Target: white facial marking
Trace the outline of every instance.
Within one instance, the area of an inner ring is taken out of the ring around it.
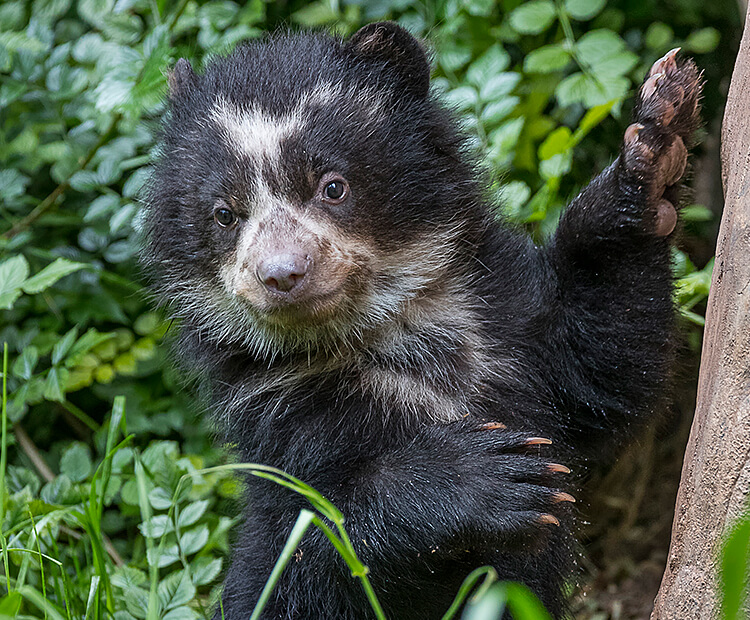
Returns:
[[[346,95],[341,84],[324,82],[317,85],[315,89],[303,94],[294,106],[287,113],[280,116],[272,116],[253,105],[247,108],[241,108],[220,97],[215,102],[211,117],[224,129],[223,136],[229,145],[240,153],[255,159],[265,158],[273,165],[278,162],[280,155],[280,145],[283,140],[303,129],[308,115],[309,108],[317,106],[332,106]],[[366,112],[366,123],[370,124],[379,120],[387,111],[387,106],[382,94],[372,89],[364,89],[349,96],[349,99],[357,103],[359,110]]]
[[[273,165],[278,162],[280,155],[280,146],[282,141],[300,130],[303,125],[301,110],[296,109],[289,115],[276,118],[266,114],[256,107],[251,107],[247,110],[241,109],[220,97],[215,104],[212,114],[213,119],[224,129],[223,136],[230,146],[240,153],[257,160],[266,159]]]

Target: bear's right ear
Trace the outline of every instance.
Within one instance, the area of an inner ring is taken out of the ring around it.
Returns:
[[[171,72],[168,77],[169,94],[171,99],[175,99],[180,97],[192,90],[197,86],[198,77],[193,70],[188,60],[184,58],[180,58]]]
[[[379,22],[365,26],[356,32],[347,42],[346,47],[358,57],[367,60],[386,64],[394,73],[400,86],[409,93],[421,97],[426,97],[429,89],[430,63],[423,47],[407,30],[392,22]]]

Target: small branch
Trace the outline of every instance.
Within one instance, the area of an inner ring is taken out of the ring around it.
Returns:
[[[13,428],[16,439],[19,445],[43,479],[47,482],[52,482],[55,478],[55,474],[49,467],[36,446],[29,436],[20,424],[16,424]]]
[[[38,205],[26,216],[14,224],[11,228],[0,235],[2,239],[9,240],[28,228],[37,220],[49,211],[55,206],[57,201],[65,192],[69,187],[71,178],[78,172],[84,169],[92,160],[98,151],[109,139],[121,117],[119,113],[114,115],[107,130],[104,132],[97,142],[80,162],[78,167],[63,181]]]

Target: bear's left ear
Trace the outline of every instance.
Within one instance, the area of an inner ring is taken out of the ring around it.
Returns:
[[[426,97],[429,89],[430,67],[428,58],[422,45],[407,30],[392,22],[379,22],[365,26],[352,35],[346,45],[356,56],[366,60],[383,63],[395,74],[401,87],[415,96]]]
[[[168,76],[169,97],[173,100],[177,100],[196,88],[198,77],[193,70],[189,61],[184,58],[180,58],[173,69]]]

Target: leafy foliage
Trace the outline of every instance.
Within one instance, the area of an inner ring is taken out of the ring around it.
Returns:
[[[705,5],[697,0],[644,0],[626,12],[619,0],[367,0],[265,2],[218,0],[7,0],[0,5],[0,341],[8,344],[0,488],[0,521],[5,592],[0,601],[0,615],[131,619],[207,617],[218,592],[238,485],[227,469],[201,471],[222,461],[183,386],[170,369],[162,342],[170,324],[150,309],[136,270],[138,199],[152,160],[168,71],[178,57],[188,56],[198,68],[210,54],[231,49],[237,42],[281,26],[328,28],[345,36],[367,21],[393,18],[435,46],[435,88],[454,109],[486,160],[491,197],[499,210],[540,239],[553,231],[563,205],[617,149],[628,96],[656,57],[678,45],[694,54],[709,54],[724,77],[732,67],[719,55],[737,21],[728,19],[730,0]],[[684,252],[677,252],[678,300],[686,316],[697,324],[710,280],[710,265],[698,271]],[[696,205],[687,211],[693,233],[711,213]],[[516,591],[503,585],[492,590],[497,609]]]

